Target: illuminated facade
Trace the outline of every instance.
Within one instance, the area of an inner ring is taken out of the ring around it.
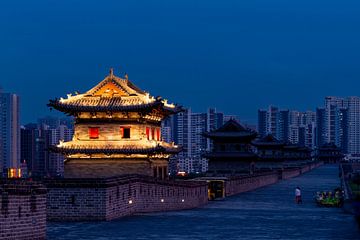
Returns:
[[[52,149],[65,155],[65,177],[75,178],[94,177],[107,177],[125,174],[140,174],[162,179],[167,178],[168,168],[168,158],[173,154],[178,153],[181,149],[172,143],[162,142],[161,131],[161,121],[166,117],[181,111],[181,107],[169,103],[160,97],[155,98],[138,88],[128,80],[127,74],[123,79],[115,76],[111,70],[109,75],[95,87],[83,94],[68,95],[66,100],[62,98],[49,101],[48,106],[75,117],[74,135],[72,141],[60,143]]]

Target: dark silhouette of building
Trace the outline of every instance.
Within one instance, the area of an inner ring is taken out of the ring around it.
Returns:
[[[209,174],[222,175],[235,175],[245,173],[254,173],[255,167],[255,161],[257,160],[257,156],[253,151],[251,144],[252,140],[254,140],[257,135],[255,131],[246,128],[233,119],[231,119],[218,129],[209,132],[205,132],[203,135],[213,141],[213,147],[211,151],[204,154],[203,156],[209,160]]]
[[[267,112],[268,111],[259,109],[258,112],[258,133],[260,137],[263,137],[267,135]]]
[[[316,154],[318,161],[321,161],[325,163],[338,163],[344,159],[344,155],[342,152],[341,148],[337,146],[333,143],[326,143],[317,149]]]
[[[325,109],[323,108],[317,108],[316,111],[316,146],[320,146],[324,145],[327,141],[326,139],[325,124]]]
[[[264,137],[253,141],[252,144],[256,147],[257,151],[256,152],[259,157],[259,161],[261,161],[265,166],[263,167],[273,167],[274,163],[280,163],[285,160],[284,157],[284,153],[283,148],[286,142],[276,139],[273,135],[269,134]]]
[[[51,175],[48,147],[49,148],[51,144],[51,132],[42,128],[38,128],[36,124],[29,124],[24,126],[21,130],[21,162],[25,162],[27,165],[28,176],[30,177],[41,178],[46,176]]]

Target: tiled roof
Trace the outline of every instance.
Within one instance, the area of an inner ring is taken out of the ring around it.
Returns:
[[[94,111],[98,112],[117,111],[136,111],[155,107],[159,107],[170,113],[176,113],[182,111],[181,107],[172,104],[168,104],[167,101],[160,97],[154,98],[147,93],[141,90],[128,80],[127,75],[124,79],[116,76],[114,76],[112,70],[107,77],[90,90],[83,94],[77,94],[73,96],[70,93],[66,99],[61,98],[59,99],[50,100],[48,106],[56,109],[60,111],[70,113],[82,111]]]

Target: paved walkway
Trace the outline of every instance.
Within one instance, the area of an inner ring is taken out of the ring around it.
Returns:
[[[336,208],[318,208],[313,201],[313,193],[320,190],[331,190],[339,185],[337,166],[326,165],[299,177],[253,191],[228,198],[224,201],[211,202],[206,207],[185,211],[149,214],[129,217],[110,222],[88,223],[50,223],[48,229],[48,239],[189,239],[316,239],[360,239],[360,232],[353,217]],[[294,188],[299,185],[302,189],[304,203],[300,205],[294,204]]]

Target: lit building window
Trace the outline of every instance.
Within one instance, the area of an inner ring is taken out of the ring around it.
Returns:
[[[151,128],[151,133],[153,141],[155,138],[155,128]]]
[[[89,135],[90,139],[98,139],[99,137],[99,128],[97,127],[89,127]]]
[[[122,138],[130,138],[130,127],[121,127],[121,132]]]
[[[150,140],[150,128],[148,127],[146,127],[146,132],[147,140]]]
[[[156,131],[156,137],[157,141],[160,141],[160,128],[157,128]]]

